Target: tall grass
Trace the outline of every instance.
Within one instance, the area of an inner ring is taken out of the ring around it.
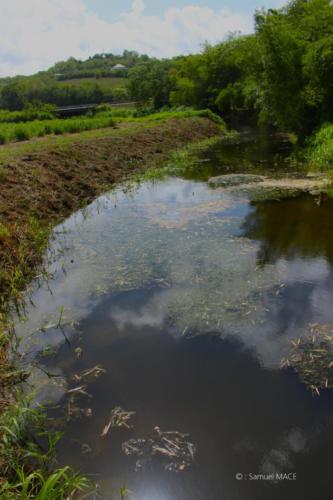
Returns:
[[[327,170],[332,170],[333,166],[333,124],[325,124],[312,136],[308,143],[306,151],[306,157],[310,168],[324,171]]]
[[[28,122],[34,120],[49,120],[55,117],[55,106],[49,104],[45,104],[40,106],[35,107],[32,105],[27,105],[25,109],[21,111],[11,111],[4,109],[0,109],[0,123],[9,123]]]
[[[195,117],[202,117],[210,119],[213,122],[219,125],[222,131],[226,132],[226,125],[222,117],[214,113],[209,109],[197,110],[189,108],[187,109],[173,110],[169,110],[152,113],[146,115],[140,116],[140,114],[135,113],[131,119],[131,120],[136,121],[156,121],[160,120]]]
[[[59,500],[67,498],[73,498],[74,494],[88,489],[90,485],[88,479],[72,470],[68,466],[56,469],[55,465],[56,445],[61,437],[59,432],[50,432],[49,423],[42,408],[32,408],[29,401],[18,395],[17,402],[9,406],[7,410],[0,416],[0,498],[7,500],[18,499]]]
[[[107,105],[101,105],[95,114],[89,114],[79,118],[76,117],[64,119],[56,118],[49,120],[34,120],[27,122],[11,123],[13,122],[1,122],[0,116],[0,145],[7,143],[22,141],[37,137],[41,137],[52,134],[56,135],[69,134],[98,129],[113,127],[120,122],[144,122],[161,121],[170,119],[196,117],[205,117],[218,124],[222,131],[226,133],[226,126],[224,120],[218,115],[208,109],[200,110],[191,109],[169,110],[157,112],[148,111],[140,112],[123,108],[113,108]]]
[[[69,133],[75,133],[90,130],[111,127],[115,126],[115,119],[109,114],[101,114],[96,116],[90,117],[44,120],[34,120],[30,122],[14,123],[0,123],[0,144],[21,141],[36,137],[41,137],[47,135],[54,134],[59,135]]]

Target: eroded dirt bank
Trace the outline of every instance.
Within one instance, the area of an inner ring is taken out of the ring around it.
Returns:
[[[185,144],[210,137],[219,133],[218,127],[206,118],[185,118],[169,120],[150,127],[136,128],[125,135],[115,133],[91,139],[79,139],[71,145],[28,154],[9,163],[1,165],[0,217],[6,221],[17,221],[31,215],[58,221],[85,203],[92,201],[95,197],[108,189],[112,184],[163,160],[170,151]]]

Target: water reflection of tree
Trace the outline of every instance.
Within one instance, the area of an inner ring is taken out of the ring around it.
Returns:
[[[272,263],[282,257],[289,259],[297,257],[309,258],[314,257],[325,257],[333,265],[333,199],[326,199],[320,206],[316,197],[305,195],[301,197],[280,202],[274,201],[254,204],[253,209],[246,218],[242,226],[242,235],[261,242],[257,257],[261,264]]]

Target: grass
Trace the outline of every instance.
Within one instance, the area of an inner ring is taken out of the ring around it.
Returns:
[[[171,111],[160,113],[153,113],[144,117],[134,117],[134,112],[125,108],[112,108],[109,114],[119,128],[94,128],[85,130],[75,134],[60,134],[56,135],[52,133],[44,137],[42,141],[24,141],[20,142],[6,143],[4,147],[0,147],[0,163],[7,162],[24,155],[50,149],[55,146],[59,148],[63,148],[68,146],[81,140],[95,139],[115,135],[123,136],[132,134],[140,130],[158,127],[161,122],[165,122],[172,119],[201,116],[210,118],[210,111],[203,110],[199,111],[194,110],[180,111]],[[223,134],[226,129],[225,123],[219,116],[212,113],[213,117]],[[102,113],[109,108],[102,106]],[[0,126],[0,145],[1,143],[1,124]]]
[[[224,136],[216,136],[196,142],[177,149],[170,154],[168,161],[158,166],[153,166],[132,178],[128,183],[129,188],[133,183],[139,183],[143,181],[152,181],[161,180],[169,176],[182,176],[190,173],[198,168],[198,164],[197,157],[198,151],[212,147],[223,139],[227,140],[238,135],[236,131],[225,131]]]
[[[208,110],[200,110],[166,111],[159,113],[153,113],[146,116],[136,116],[136,112],[125,108],[116,109],[106,105],[99,107],[97,114],[91,116],[87,115],[80,118],[72,118],[62,119],[56,118],[49,120],[34,120],[29,122],[15,123],[0,123],[0,144],[25,141],[37,137],[42,137],[50,135],[60,135],[78,133],[86,131],[114,127],[116,123],[124,122],[145,123],[181,118],[198,117],[205,117],[219,125],[222,131],[226,130],[225,124],[222,118]]]
[[[128,117],[127,120],[138,122],[160,121],[162,120],[182,118],[197,117],[202,117],[210,119],[214,123],[220,126],[221,132],[226,132],[226,125],[223,119],[218,115],[214,113],[208,109],[199,110],[189,109],[184,110],[176,110],[164,111],[157,113],[152,113],[142,117],[138,116]]]
[[[33,217],[28,217],[26,221],[19,221],[11,223],[0,222],[0,261],[2,264],[0,271],[0,318],[9,312],[10,301],[18,311],[22,302],[22,291],[27,283],[36,275],[36,263],[41,261],[41,256],[45,252],[48,242],[50,229],[47,224]]]
[[[42,407],[33,408],[28,400],[18,395],[16,403],[11,405],[0,417],[0,497],[5,500],[19,499],[58,500],[69,498],[73,498],[74,494],[86,490],[91,486],[89,480],[82,475],[75,472],[67,466],[62,468],[55,468],[56,446],[61,437],[61,433],[50,431],[50,424]]]
[[[0,181],[2,189],[0,208],[0,385],[2,395],[10,390],[15,402],[9,405],[0,400],[3,412],[0,418],[0,498],[8,499],[25,498],[51,499],[73,498],[75,493],[90,486],[87,479],[66,467],[57,470],[55,460],[55,446],[61,435],[48,431],[49,423],[42,408],[35,409],[13,389],[16,384],[26,379],[28,374],[9,364],[6,354],[9,348],[15,349],[15,336],[10,335],[10,319],[13,306],[18,310],[24,307],[23,292],[32,279],[43,274],[43,259],[52,226],[86,201],[110,188],[111,183],[145,167],[157,157],[161,160],[175,145],[216,133],[217,128],[206,121],[197,119],[181,122],[177,128],[169,118],[199,117],[198,112],[183,113],[167,112],[160,116],[141,117],[135,118],[127,112],[118,117],[119,121],[126,119],[130,122],[117,129],[83,131],[78,135],[51,136],[40,141],[35,140],[6,145],[0,149]],[[43,153],[35,156],[33,164],[23,157],[31,151]],[[117,156],[124,158],[120,170],[117,164]],[[138,137],[136,143],[131,139],[131,135]],[[115,155],[115,165],[113,165],[111,155]],[[64,174],[71,174],[72,178],[65,178]],[[99,158],[107,153],[105,161]],[[124,488],[121,494],[123,498],[126,492]],[[20,181],[12,183],[13,178]],[[101,118],[102,113],[95,118]]]
[[[306,151],[306,157],[309,167],[314,170],[326,171],[332,170],[333,166],[333,124],[325,124],[312,136],[308,143]]]
[[[72,85],[79,86],[87,84],[96,84],[103,89],[114,88],[126,87],[127,79],[122,77],[103,77],[99,78],[89,77],[84,78],[76,78],[65,80],[58,81],[58,84],[62,86],[67,85]]]
[[[4,109],[0,109],[0,123],[8,123],[29,122],[35,120],[49,120],[54,118],[55,114],[55,106],[49,105],[44,105],[37,108],[32,106],[28,106],[22,111],[11,111]]]
[[[115,122],[112,116],[108,113],[102,114],[102,113],[95,116],[87,116],[79,118],[57,119],[57,118],[49,120],[35,120],[24,123],[0,123],[0,141],[3,144],[13,142],[25,141],[31,138],[40,137],[52,134],[59,135],[83,132],[83,131],[111,127],[115,126]]]

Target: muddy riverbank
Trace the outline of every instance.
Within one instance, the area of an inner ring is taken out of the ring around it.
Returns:
[[[121,129],[90,139],[78,135],[77,140],[68,145],[62,145],[46,148],[41,144],[40,150],[3,162],[0,166],[1,187],[0,194],[0,261],[2,269],[0,284],[1,301],[0,311],[4,312],[10,298],[19,292],[34,274],[34,264],[39,258],[42,249],[46,244],[50,224],[58,223],[72,212],[89,203],[97,196],[111,188],[114,184],[144,170],[165,159],[170,151],[186,144],[214,136],[220,133],[218,126],[206,118],[185,118],[164,121],[156,124],[127,127],[126,133]]]

